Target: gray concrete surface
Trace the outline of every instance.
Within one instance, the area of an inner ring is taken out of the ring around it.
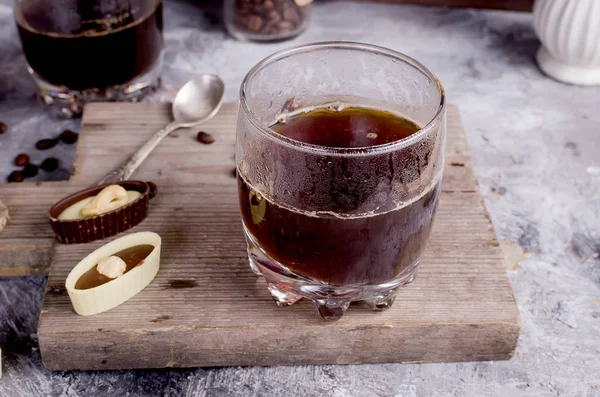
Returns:
[[[429,66],[444,83],[450,101],[460,106],[483,195],[507,257],[509,274],[521,312],[523,327],[515,358],[506,362],[412,365],[378,365],[229,368],[148,371],[48,372],[41,364],[35,336],[45,279],[41,277],[0,279],[0,344],[3,350],[4,377],[0,381],[0,396],[180,395],[213,397],[236,396],[398,396],[600,396],[600,88],[584,88],[562,85],[542,75],[532,60],[538,45],[529,14],[354,3],[321,3],[313,5],[314,17],[307,32],[293,41],[268,45],[242,43],[229,38],[218,24],[212,24],[196,1],[168,1],[165,12],[167,49],[164,88],[150,100],[169,99],[180,84],[198,72],[219,73],[227,83],[227,100],[235,101],[239,84],[247,69],[266,55],[290,45],[323,40],[352,40],[378,44],[405,52]],[[0,138],[0,179],[4,180],[11,168],[12,158],[43,136],[49,136],[78,122],[52,120],[34,100],[34,86],[28,77],[12,19],[11,0],[0,0],[0,119],[10,125],[11,131]],[[64,159],[64,174],[68,173],[73,154],[62,146],[52,153]]]

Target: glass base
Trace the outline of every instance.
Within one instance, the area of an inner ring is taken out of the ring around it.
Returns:
[[[324,320],[333,321],[339,320],[348,308],[351,302],[361,301],[365,303],[375,311],[382,311],[391,308],[400,287],[414,281],[419,261],[392,280],[381,284],[358,284],[345,286],[331,285],[304,277],[291,271],[263,251],[251,235],[245,229],[250,267],[255,274],[264,277],[271,295],[279,306],[289,306],[304,298],[311,300]]]
[[[160,85],[160,78],[162,70],[162,62],[159,61],[148,71],[125,84],[112,86],[104,89],[92,89],[76,90],[70,89],[64,86],[58,86],[48,82],[42,78],[33,70],[29,67],[29,71],[38,86],[40,96],[43,102],[49,106],[53,112],[63,117],[70,118],[79,117],[83,111],[83,107],[86,103],[93,102],[121,101],[128,102],[136,102],[140,100],[145,96],[155,91]]]

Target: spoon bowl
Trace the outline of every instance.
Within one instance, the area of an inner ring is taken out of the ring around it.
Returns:
[[[182,127],[189,127],[213,117],[217,112],[221,106],[224,96],[225,86],[222,80],[218,76],[212,75],[201,75],[186,83],[178,92],[172,104],[172,110],[174,121]]]

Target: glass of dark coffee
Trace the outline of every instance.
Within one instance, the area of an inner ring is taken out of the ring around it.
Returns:
[[[44,102],[55,107],[64,115],[70,117],[80,114],[83,104],[90,101],[137,100],[150,91],[158,84],[161,70],[161,60],[163,49],[163,25],[161,0],[15,0],[15,18],[29,70],[37,84]]]
[[[279,305],[291,305],[303,297],[312,300],[325,320],[339,320],[352,301],[363,301],[376,311],[390,308],[399,288],[413,279],[429,237],[440,193],[444,159],[445,131],[445,101],[443,89],[436,77],[418,62],[398,52],[366,44],[338,42],[312,44],[282,51],[263,60],[250,71],[242,83],[237,130],[236,158],[239,197],[251,269],[266,279],[270,292]]]

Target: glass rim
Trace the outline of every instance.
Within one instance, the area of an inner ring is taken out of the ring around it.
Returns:
[[[245,76],[240,87],[240,104],[241,108],[247,116],[252,125],[262,133],[275,140],[298,149],[330,155],[342,155],[340,156],[374,154],[401,149],[419,141],[421,137],[437,127],[446,107],[445,93],[442,85],[438,78],[425,66],[413,58],[400,52],[376,45],[357,42],[343,41],[327,41],[305,44],[281,50],[270,55],[258,62]],[[440,103],[434,115],[419,130],[407,137],[393,142],[372,146],[354,148],[332,147],[307,143],[287,137],[275,131],[262,123],[248,105],[246,91],[248,84],[259,71],[276,62],[294,55],[323,49],[340,49],[361,50],[398,59],[414,67],[431,80],[436,86],[440,94]]]

